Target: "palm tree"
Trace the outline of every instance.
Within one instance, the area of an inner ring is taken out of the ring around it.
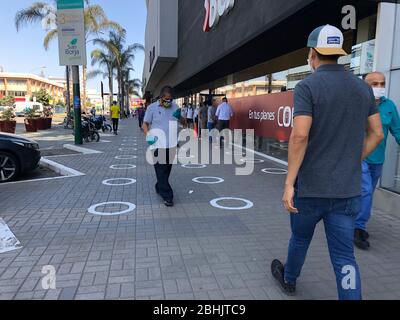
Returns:
[[[91,66],[99,65],[100,69],[90,71],[88,74],[88,79],[94,78],[101,75],[104,79],[108,78],[109,91],[110,97],[109,95],[110,107],[113,102],[113,92],[114,92],[113,88],[114,82],[113,84],[114,79],[115,61],[113,54],[108,51],[103,50],[99,49],[95,49],[91,54]]]
[[[42,44],[47,51],[52,41],[57,38],[57,30],[55,26],[55,22],[57,17],[56,0],[51,3],[41,2],[35,2],[29,7],[21,10],[16,13],[15,20],[15,25],[18,32],[22,26],[31,23],[42,23],[45,28],[47,33]],[[84,18],[86,34],[86,39],[90,36],[96,36],[106,31],[113,30],[118,33],[121,33],[125,30],[117,23],[108,19],[102,7],[98,5],[90,5],[88,0],[86,0],[87,5],[84,11]],[[87,71],[87,67],[83,66],[83,100],[86,104],[86,93]]]
[[[126,93],[125,82],[126,78],[123,72],[132,67],[132,64],[135,58],[135,53],[140,50],[144,50],[144,46],[138,43],[125,47],[126,39],[126,32],[118,33],[111,31],[109,34],[109,39],[98,38],[93,40],[93,43],[98,45],[107,50],[113,55],[115,63],[115,67],[117,72],[118,94],[118,101],[121,106],[121,111],[122,115],[124,110],[129,111],[129,105],[125,106],[125,91]]]

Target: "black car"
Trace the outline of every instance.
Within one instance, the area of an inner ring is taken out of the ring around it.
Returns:
[[[35,170],[38,167],[41,156],[38,143],[32,140],[22,137],[16,135],[0,133],[0,183],[9,182],[15,180],[22,174],[26,172]]]

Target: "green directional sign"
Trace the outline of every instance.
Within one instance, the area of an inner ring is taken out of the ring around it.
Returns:
[[[84,0],[57,0],[57,8],[58,10],[69,9],[83,9],[84,7]]]

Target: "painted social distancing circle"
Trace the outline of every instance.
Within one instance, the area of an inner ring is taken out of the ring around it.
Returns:
[[[112,165],[111,164],[110,169],[117,170],[123,170],[134,169],[137,167],[134,165],[126,164],[123,164],[119,165]]]
[[[103,181],[102,184],[108,186],[125,186],[129,185],[134,184],[137,182],[135,179],[125,178],[116,178],[114,179],[108,179]],[[126,182],[118,183],[113,183],[116,181],[124,181]]]
[[[265,174],[280,175],[284,175],[288,173],[288,171],[284,169],[274,168],[266,168],[261,170],[263,171],[261,172],[267,173]]]
[[[211,201],[210,200],[210,204],[214,207],[218,209],[227,210],[246,210],[251,208],[255,205],[252,202],[246,199],[230,197],[221,197],[223,198],[218,198]],[[218,203],[222,201],[235,201],[242,202],[246,205],[239,207],[230,207],[219,205],[220,204]]]
[[[225,180],[221,178],[217,177],[198,177],[193,179],[192,180],[192,181],[200,184],[219,184],[224,182]],[[210,180],[214,180],[215,181],[210,181]]]
[[[125,202],[106,202],[98,204],[92,206],[88,209],[88,213],[95,215],[106,216],[112,216],[121,215],[133,212],[136,208],[136,205],[131,203]],[[101,212],[96,210],[101,207],[108,205],[116,205],[125,206],[128,208],[125,210],[113,212]]]
[[[181,166],[184,168],[189,169],[202,169],[207,167],[207,165],[197,164],[186,164]]]
[[[266,161],[262,159],[240,159],[241,162],[246,163],[244,162],[249,163],[263,163]]]
[[[115,159],[120,160],[128,160],[137,159],[137,156],[133,155],[127,155],[123,156],[116,156]]]
[[[136,151],[139,149],[135,148],[119,148],[119,151],[123,152]]]

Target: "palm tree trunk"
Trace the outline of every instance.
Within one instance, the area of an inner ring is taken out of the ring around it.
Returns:
[[[113,75],[111,71],[109,74],[109,97],[110,107],[112,106],[114,98],[113,95]]]

